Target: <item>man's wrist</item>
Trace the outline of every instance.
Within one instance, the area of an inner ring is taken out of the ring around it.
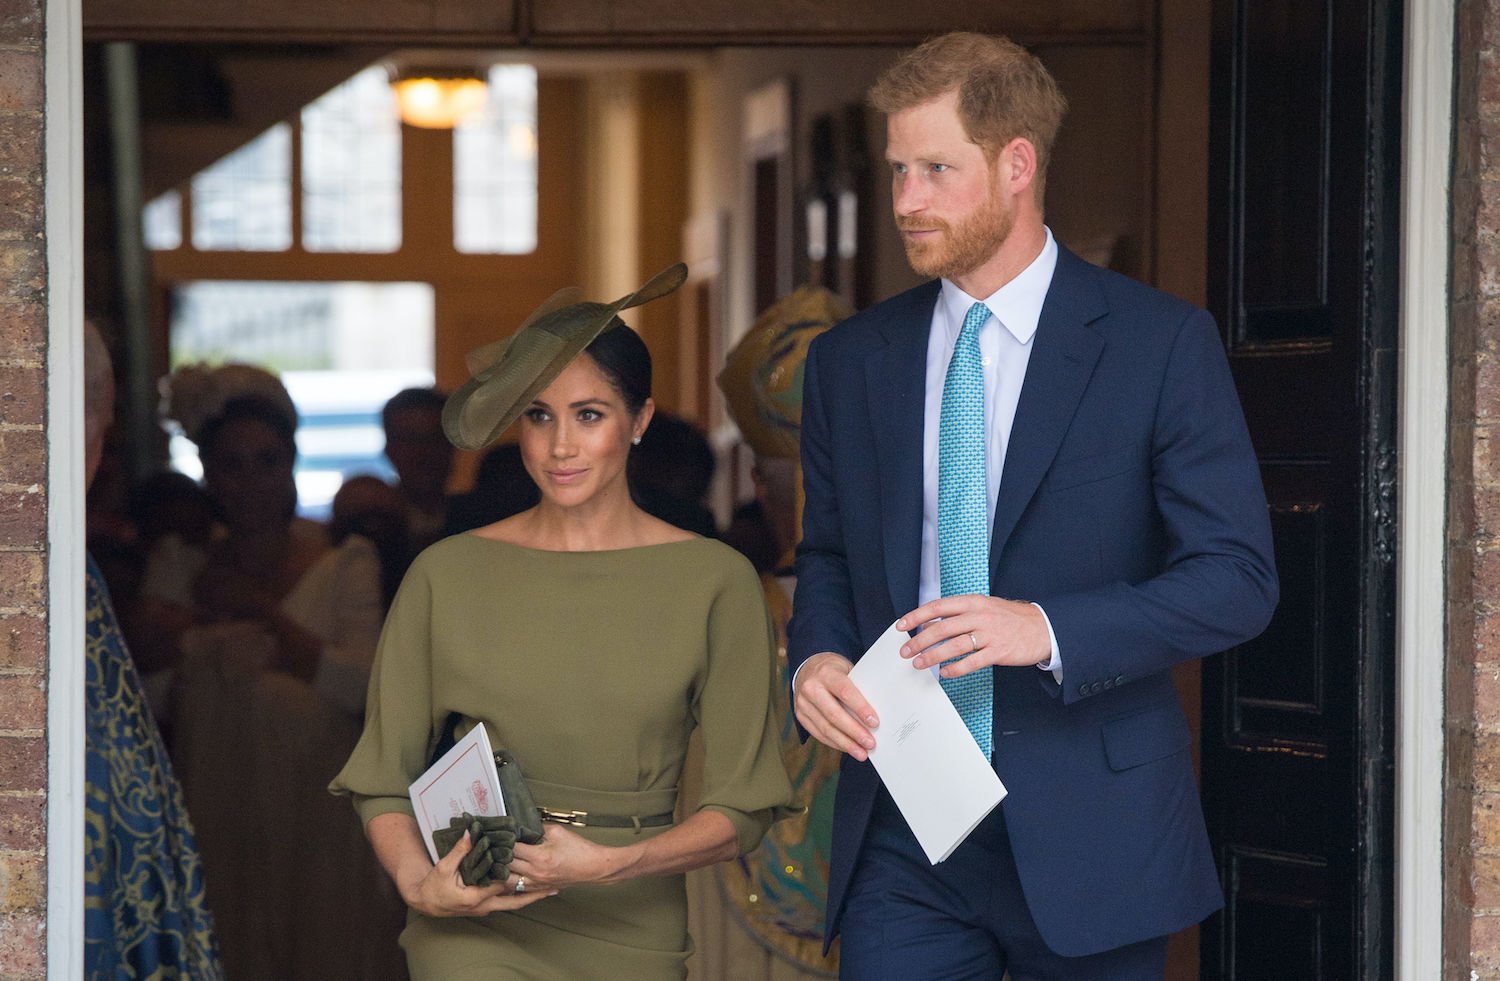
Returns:
[[[822,651],[811,655],[800,664],[794,673],[791,683],[791,689],[794,700],[798,692],[798,685],[803,672],[807,668],[817,660],[826,656],[830,656],[847,661],[850,660],[843,655],[833,651]]]
[[[1041,605],[1034,602],[1030,603],[1040,614],[1047,633],[1049,648],[1047,655],[1037,662],[1038,669],[1051,672],[1057,682],[1061,684],[1062,670],[1062,663],[1056,637],[1050,619]]]

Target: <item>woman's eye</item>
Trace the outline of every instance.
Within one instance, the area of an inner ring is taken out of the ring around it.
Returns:
[[[545,422],[547,418],[547,414],[545,410],[538,408],[530,408],[524,412],[524,418],[530,422],[535,423],[540,423]]]
[[[590,422],[597,421],[603,418],[602,413],[595,409],[584,409],[579,412],[579,417],[580,421]]]

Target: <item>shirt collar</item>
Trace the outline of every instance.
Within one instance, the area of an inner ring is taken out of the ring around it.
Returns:
[[[1050,229],[1044,226],[1046,236],[1043,248],[1035,259],[1013,279],[982,301],[1010,334],[1020,343],[1027,344],[1037,330],[1041,312],[1057,264],[1058,248]],[[980,299],[969,296],[948,279],[942,279],[940,299],[945,315],[942,320],[950,341],[955,342],[968,309]]]

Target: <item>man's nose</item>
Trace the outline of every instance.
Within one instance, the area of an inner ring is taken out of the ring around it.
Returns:
[[[909,176],[896,179],[893,188],[893,204],[895,213],[899,216],[904,217],[917,213],[925,207],[926,196],[920,182]]]

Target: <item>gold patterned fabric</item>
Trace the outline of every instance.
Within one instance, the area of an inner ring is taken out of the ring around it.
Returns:
[[[745,439],[758,456],[791,459],[798,458],[802,403],[803,376],[807,350],[813,338],[855,313],[845,300],[822,287],[803,285],[764,311],[728,356],[718,381],[731,415]]]
[[[140,681],[121,634],[102,577],[90,557],[87,568],[86,661],[85,978],[176,979],[215,981],[222,977],[211,917],[204,901],[204,879],[194,836],[172,767],[142,693]]]
[[[786,578],[767,573],[760,578],[777,635],[779,683],[775,693],[775,710],[782,721],[781,738],[782,758],[793,783],[794,797],[807,811],[772,826],[759,847],[736,860],[693,873],[689,878],[691,926],[697,949],[689,964],[692,981],[788,981],[836,977],[838,969],[837,941],[825,957],[822,950],[831,838],[831,820],[839,766],[838,754],[814,740],[801,741],[789,705],[785,631],[791,612],[791,593]]]

